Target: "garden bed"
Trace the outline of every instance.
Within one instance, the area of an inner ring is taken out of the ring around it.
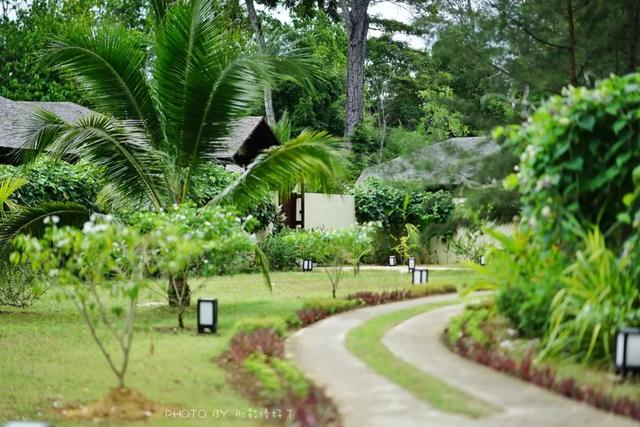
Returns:
[[[581,365],[578,370],[572,363],[557,360],[543,361],[536,360],[537,340],[526,340],[519,337],[508,321],[500,316],[494,316],[491,311],[492,307],[486,304],[467,307],[462,314],[452,319],[442,338],[450,349],[463,357],[534,384],[569,398],[583,402],[602,410],[635,419],[640,421],[640,391],[635,380],[629,379],[625,385],[611,372]]]
[[[298,369],[284,358],[284,342],[287,331],[307,326],[335,314],[361,307],[455,292],[458,288],[453,285],[428,285],[409,289],[378,292],[359,292],[349,295],[344,299],[318,299],[305,301],[303,308],[285,320],[273,317],[238,322],[236,326],[237,331],[231,340],[229,350],[214,360],[227,372],[227,381],[251,402],[265,408],[259,417],[265,421],[281,425],[292,422],[303,427],[308,426],[340,427],[341,423],[337,408],[323,390],[310,383]]]

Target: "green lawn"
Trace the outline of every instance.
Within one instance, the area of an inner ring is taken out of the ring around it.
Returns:
[[[447,412],[456,413],[473,417],[482,417],[498,410],[488,403],[470,396],[463,391],[449,385],[396,357],[382,342],[384,335],[395,326],[410,318],[422,313],[451,304],[457,301],[427,304],[394,312],[377,317],[350,331],[346,340],[347,348],[355,355],[377,372],[431,405],[435,408]]]
[[[173,326],[177,324],[175,313],[166,306],[140,308],[130,371],[127,381],[129,386],[142,392],[156,402],[175,405],[185,409],[230,410],[252,407],[225,384],[223,371],[210,360],[225,350],[235,322],[242,318],[290,314],[301,306],[304,299],[331,296],[331,287],[323,272],[317,269],[312,273],[273,273],[273,295],[265,287],[260,275],[238,275],[191,281],[195,298],[202,296],[218,297],[220,307],[218,336],[198,336],[190,332],[175,335],[167,332],[158,332],[157,326]],[[58,401],[65,405],[75,401],[85,402],[103,396],[116,382],[79,316],[69,302],[56,300],[50,292],[33,306],[23,311],[3,308],[0,312],[0,420],[19,418],[34,419],[51,419],[52,406]],[[338,291],[338,298],[360,290],[381,291],[409,287],[410,275],[380,271],[363,271],[357,276],[347,273]],[[467,272],[434,272],[431,277],[433,283],[467,283],[474,278]],[[153,425],[165,426],[210,425],[213,421],[174,419],[154,420]],[[223,421],[225,426],[254,426],[256,421],[232,417]],[[187,328],[195,325],[195,308],[191,308],[186,319]],[[145,296],[146,301],[162,301],[158,296]],[[74,423],[57,421],[56,426],[68,426]],[[139,422],[128,425],[142,425],[147,423]]]

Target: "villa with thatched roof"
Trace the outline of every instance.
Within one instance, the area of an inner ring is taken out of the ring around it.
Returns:
[[[26,118],[34,108],[40,108],[52,112],[68,122],[73,122],[93,112],[89,109],[71,102],[48,102],[14,101],[0,96],[0,164],[14,164],[19,157],[15,155],[17,150],[21,150],[23,145],[22,134],[22,127]],[[222,141],[220,151],[210,160],[229,165],[233,164],[244,167],[251,163],[261,151],[280,143],[262,116],[252,116],[240,119],[234,125],[229,135]]]

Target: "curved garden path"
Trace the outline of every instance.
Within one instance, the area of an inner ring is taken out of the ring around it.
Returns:
[[[392,382],[374,372],[345,348],[346,333],[376,316],[424,304],[454,300],[456,296],[436,296],[359,309],[331,317],[299,331],[287,340],[287,353],[316,385],[324,387],[339,409],[345,427],[486,427],[554,427],[585,426],[630,427],[639,425],[633,421],[597,410],[586,405],[560,396],[466,360],[450,352],[441,341],[440,335],[449,317],[459,312],[463,306],[459,304],[438,308],[412,318],[396,326],[387,333],[383,341],[396,356],[437,378],[499,407],[500,411],[487,417],[474,419],[438,411]]]

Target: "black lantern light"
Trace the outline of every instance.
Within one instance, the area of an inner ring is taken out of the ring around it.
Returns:
[[[395,255],[391,255],[389,256],[388,265],[391,266],[396,266],[397,264],[396,257]]]
[[[217,333],[218,304],[217,299],[198,299],[197,306],[197,324],[199,335],[208,331],[211,333]]]
[[[416,261],[415,257],[409,257],[408,262],[408,268],[410,272],[415,270],[416,266]]]
[[[624,328],[617,332],[616,342],[615,365],[616,372],[621,374],[624,376],[630,372],[636,374],[640,373],[640,328]]]
[[[302,263],[302,271],[305,272],[309,272],[313,270],[313,261],[311,260],[303,260]]]
[[[428,283],[428,269],[424,268],[414,268],[412,272],[412,284],[416,285]]]

